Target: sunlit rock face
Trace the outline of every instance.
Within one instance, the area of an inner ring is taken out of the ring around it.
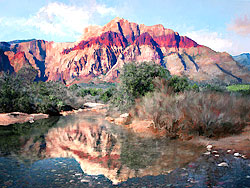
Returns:
[[[239,65],[229,54],[216,52],[209,48],[198,44],[191,39],[185,36],[181,36],[176,32],[170,29],[166,29],[161,25],[146,26],[143,24],[137,24],[121,18],[116,18],[103,26],[90,26],[86,28],[78,41],[73,43],[61,43],[49,42],[41,40],[35,40],[13,44],[3,43],[0,44],[0,71],[18,72],[22,66],[31,66],[38,70],[40,80],[65,80],[68,84],[76,81],[81,82],[88,81],[94,78],[106,81],[116,81],[119,76],[120,70],[124,64],[134,61],[139,62],[148,61],[152,61],[168,68],[172,75],[186,76],[192,80],[200,82],[213,82],[220,81],[228,83],[233,82],[250,82],[249,70]]]
[[[110,179],[115,184],[125,181],[129,178],[146,176],[147,175],[153,175],[166,174],[178,167],[185,165],[189,162],[194,160],[204,151],[199,147],[182,142],[172,142],[165,139],[161,140],[145,138],[140,138],[133,134],[119,127],[109,124],[105,121],[102,121],[103,117],[96,118],[92,119],[88,117],[84,118],[76,118],[69,120],[66,125],[50,129],[45,138],[46,144],[45,156],[49,158],[64,157],[74,158],[80,165],[83,171],[84,172],[91,175],[103,175]]]

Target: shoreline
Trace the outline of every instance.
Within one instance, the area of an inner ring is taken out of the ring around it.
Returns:
[[[7,126],[13,124],[20,123],[24,123],[28,122],[32,123],[37,120],[49,118],[50,117],[49,114],[37,113],[31,114],[20,112],[12,112],[8,113],[0,113],[0,126]],[[84,104],[84,108],[83,109],[81,108],[76,110],[68,111],[61,111],[59,116],[66,116],[72,114],[78,113],[86,111],[90,111],[104,113],[106,112],[105,107],[106,109],[107,105],[99,103],[91,103],[89,102]]]
[[[19,112],[12,112],[8,113],[0,113],[0,126],[6,126],[17,123],[23,123],[28,122],[32,123],[37,120],[49,118],[49,115],[47,114],[38,113],[36,114],[30,114]]]
[[[192,143],[196,145],[200,145],[206,147],[209,145],[213,147],[213,150],[224,150],[228,152],[233,154],[235,153],[239,153],[240,155],[250,159],[250,125],[248,122],[248,125],[243,129],[241,133],[237,134],[227,135],[226,137],[222,137],[217,139],[209,138],[202,136],[190,136],[186,138],[186,141]],[[135,133],[139,136],[151,138],[156,138],[165,137],[166,135],[166,131],[160,129],[154,128],[152,120],[132,120],[132,116],[128,113],[124,113],[126,114],[121,114],[119,118],[106,117],[106,120],[118,126],[122,126]],[[182,139],[176,139],[179,140],[184,140]]]

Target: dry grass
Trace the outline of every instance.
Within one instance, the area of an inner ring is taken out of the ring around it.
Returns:
[[[229,93],[207,92],[201,92],[187,91],[183,93],[174,94],[171,89],[167,86],[167,82],[159,79],[156,83],[158,90],[144,97],[140,100],[136,101],[136,105],[132,112],[132,114],[140,119],[144,119],[153,120],[155,127],[167,130],[167,137],[176,137],[185,138],[191,135],[203,135],[209,137],[222,137],[230,134],[239,133],[247,124],[250,120],[250,98],[231,95]]]

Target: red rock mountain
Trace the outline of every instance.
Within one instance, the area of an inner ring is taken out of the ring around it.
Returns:
[[[181,75],[186,76],[192,80],[200,82],[207,82],[222,81],[227,83],[232,82],[241,82],[250,83],[249,71],[238,64],[229,54],[216,52],[209,48],[198,44],[194,41],[186,36],[182,36],[170,29],[166,29],[161,25],[147,26],[130,22],[126,19],[116,18],[104,26],[90,26],[85,29],[79,41],[72,43],[61,43],[49,42],[41,40],[35,40],[24,42],[11,44],[7,43],[0,43],[0,71],[18,72],[22,66],[31,66],[38,70],[39,74],[39,79],[44,81],[49,80],[66,80],[68,84],[77,81],[86,81],[93,79],[107,81],[115,81],[119,75],[119,71],[123,64],[134,61],[139,62],[148,61],[152,61],[163,66],[167,67],[172,75]]]

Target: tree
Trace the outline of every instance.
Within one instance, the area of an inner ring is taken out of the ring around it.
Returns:
[[[160,65],[150,62],[136,63],[135,62],[131,63],[125,64],[121,72],[120,79],[120,86],[122,89],[136,98],[142,96],[144,96],[147,92],[151,92],[155,89],[154,88],[153,80],[157,77],[168,79],[170,75],[169,71]]]
[[[182,92],[186,90],[190,89],[190,86],[187,79],[188,78],[176,76],[175,75],[169,79],[167,83],[168,87],[174,88],[173,89],[175,93]],[[195,85],[194,87],[196,87]]]
[[[146,93],[154,91],[155,87],[153,81],[156,77],[167,79],[171,76],[168,70],[160,65],[156,64],[152,62],[145,62],[139,63],[131,62],[133,63],[128,63],[124,65],[121,71],[120,78],[120,83],[118,86],[116,94],[114,95],[113,102],[114,106],[115,106],[119,108],[119,110],[124,111],[130,108],[134,103],[136,98],[138,98],[145,95]]]

